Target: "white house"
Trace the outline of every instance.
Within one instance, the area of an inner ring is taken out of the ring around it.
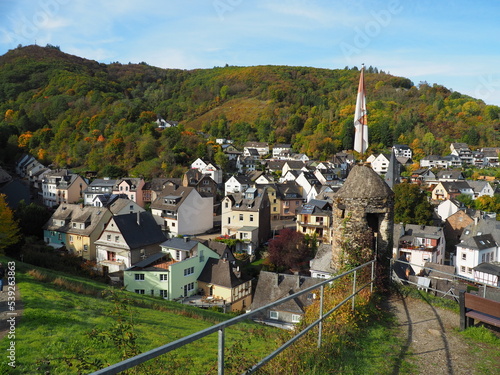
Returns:
[[[382,153],[378,155],[371,161],[371,167],[376,173],[380,175],[385,174],[387,173],[390,163],[390,155],[388,154],[382,154]]]
[[[191,169],[196,169],[202,173],[203,174],[209,175],[217,184],[221,184],[223,179],[223,171],[212,163],[203,161],[202,159],[198,158],[191,165]]]
[[[457,246],[456,255],[456,271],[458,275],[473,279],[474,277],[474,268],[482,263],[493,263],[499,260],[500,227],[500,223],[493,219],[485,219],[481,218],[465,228],[460,238],[460,242]]]
[[[242,192],[244,191],[251,186],[251,180],[248,176],[244,175],[232,175],[225,183],[225,195],[229,195],[229,194]]]
[[[462,205],[460,202],[455,199],[451,198],[453,199],[447,199],[441,202],[440,203],[437,208],[437,213],[441,219],[443,221],[444,221],[449,217],[460,210],[460,208]]]
[[[155,201],[151,205],[151,211],[156,221],[162,228],[166,232],[171,236],[184,235],[194,235],[203,233],[213,228],[213,197],[209,196],[205,197],[201,196],[194,187],[188,187],[173,185],[166,187]]]
[[[443,264],[445,254],[446,242],[443,229],[442,227],[420,225],[408,224],[404,226],[399,224],[396,228],[400,228],[400,232],[395,234],[394,243],[395,244],[393,257],[399,260],[401,256],[405,256],[408,262],[410,262],[415,273],[418,274],[423,268],[426,262],[430,262],[439,264]]]
[[[494,195],[494,190],[488,181],[479,181],[468,180],[467,182],[472,189],[473,191],[473,199],[476,199],[482,196],[488,196],[493,197]]]
[[[392,147],[392,148],[396,157],[403,157],[411,159],[412,157],[412,152],[411,148],[407,145],[403,145],[397,144]]]

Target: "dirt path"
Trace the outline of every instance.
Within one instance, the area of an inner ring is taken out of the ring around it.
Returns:
[[[405,341],[398,354],[398,361],[408,360],[416,366],[418,374],[449,375],[467,375],[476,374],[477,364],[483,361],[481,348],[475,345],[473,347],[465,341],[461,335],[457,332],[459,327],[459,315],[451,311],[434,306],[424,301],[398,295],[393,295],[389,301],[389,309],[394,313],[398,320],[400,334]],[[495,361],[488,366],[491,370],[490,374],[500,374],[500,347],[499,354]]]

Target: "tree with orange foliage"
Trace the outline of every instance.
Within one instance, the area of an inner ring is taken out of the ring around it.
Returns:
[[[12,211],[7,204],[4,194],[0,194],[0,253],[3,254],[7,248],[19,242],[20,238],[19,231],[18,223],[14,220],[14,216]]]

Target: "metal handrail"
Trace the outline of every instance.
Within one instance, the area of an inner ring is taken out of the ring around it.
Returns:
[[[149,360],[193,342],[213,333],[218,332],[219,341],[218,348],[218,375],[224,375],[224,329],[238,323],[248,319],[271,308],[310,292],[314,290],[321,289],[320,300],[320,317],[301,331],[288,341],[248,370],[245,374],[251,374],[255,371],[287,348],[317,325],[320,327],[318,334],[318,348],[321,344],[322,324],[323,320],[351,299],[353,300],[358,293],[369,285],[372,289],[375,278],[375,259],[353,269],[320,282],[312,286],[274,302],[239,316],[230,319],[172,342],[153,349],[94,372],[90,375],[105,375],[115,374],[141,364]],[[353,288],[353,293],[327,312],[323,314],[324,293],[324,286],[351,274],[354,274],[354,286],[356,283],[357,271],[365,268],[371,265],[371,277],[369,282],[357,289]]]
[[[426,267],[419,264],[411,263],[407,261],[391,258],[390,261],[390,271],[392,276],[394,274],[393,269],[394,263],[400,263],[408,265],[413,266],[419,267],[425,270],[429,270],[433,272],[445,275],[450,277],[452,281],[460,280],[466,282],[478,284],[482,286],[483,290],[483,297],[486,297],[486,292],[488,287],[494,289],[500,290],[500,287],[489,284],[459,275],[455,274],[448,273],[431,267]],[[449,294],[451,292],[447,290],[447,292],[430,287],[426,287],[424,288],[435,292],[443,294],[443,297]],[[414,285],[418,287],[424,287],[409,280],[404,280],[409,284]]]

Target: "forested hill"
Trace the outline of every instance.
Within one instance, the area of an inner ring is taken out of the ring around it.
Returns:
[[[68,167],[99,171],[111,164],[133,175],[154,176],[180,172],[180,167],[200,156],[209,160],[218,154],[214,138],[228,138],[240,145],[249,140],[267,141],[271,143],[292,143],[295,150],[325,160],[341,149],[351,149],[353,142],[353,118],[359,75],[358,68],[322,69],[303,67],[274,66],[236,67],[231,66],[192,70],[162,69],[144,64],[104,64],[63,53],[55,46],[29,46],[17,48],[0,57],[0,158],[5,163],[17,152],[30,152],[44,163],[59,167]],[[495,135],[500,123],[500,107],[488,105],[481,101],[449,90],[442,86],[411,82],[408,78],[396,77],[369,66],[365,74],[369,117],[370,151],[381,151],[395,143],[409,144],[418,157],[429,153],[448,154],[450,142],[466,142],[472,147],[499,146],[500,141]],[[156,127],[157,115],[180,125],[160,131]]]

